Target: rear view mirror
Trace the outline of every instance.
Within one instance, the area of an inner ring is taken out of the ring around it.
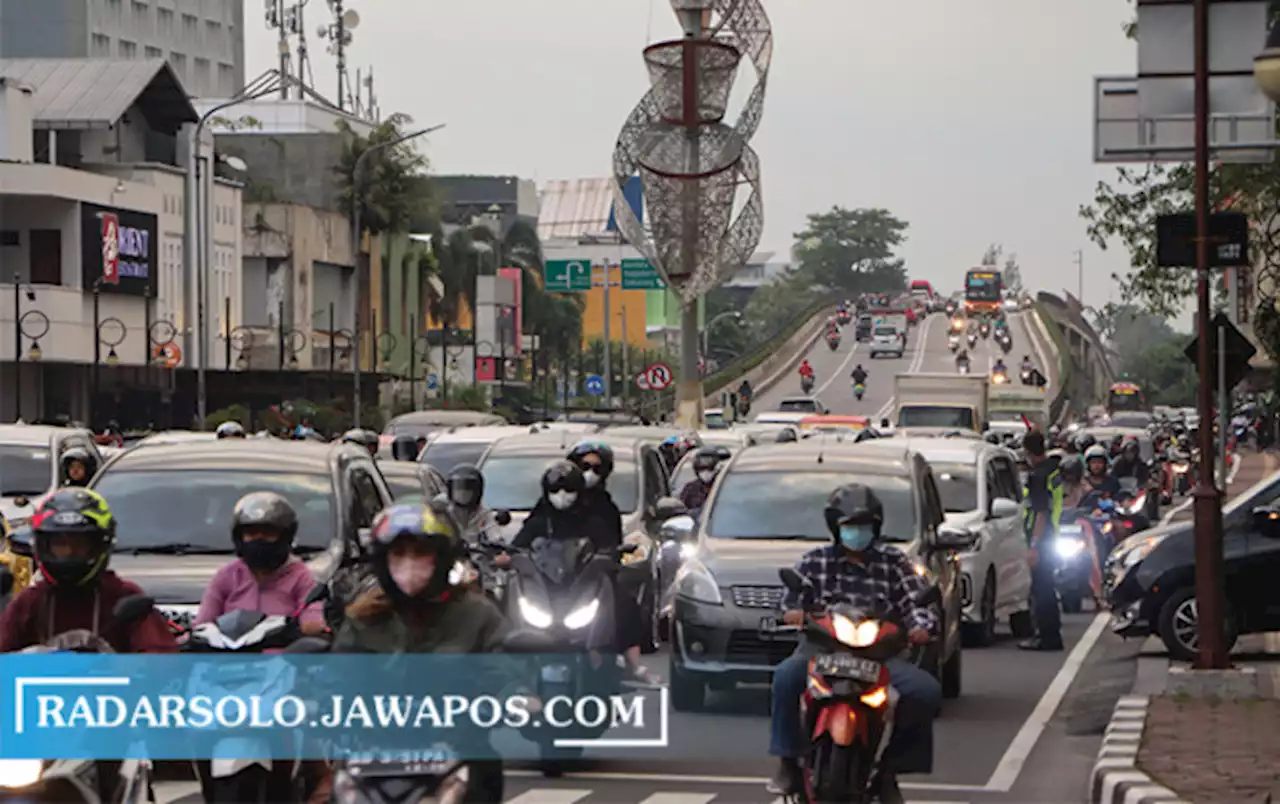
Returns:
[[[992,502],[991,509],[991,517],[995,519],[1001,519],[1016,516],[1021,512],[1021,506],[1016,502],[1007,498],[997,498]]]
[[[693,540],[696,533],[696,522],[691,516],[681,515],[670,518],[663,523],[660,530],[660,539],[664,542],[676,542],[685,543]]]
[[[944,526],[938,528],[933,541],[933,545],[936,549],[961,551],[972,547],[976,540],[976,534],[966,529]]]
[[[494,514],[494,519],[497,524],[504,527],[509,525],[512,521],[511,514],[507,511],[504,510],[498,511]]]
[[[139,622],[151,613],[154,609],[154,598],[140,594],[126,597],[119,600],[114,607],[112,613],[113,621],[119,624],[127,624]]]

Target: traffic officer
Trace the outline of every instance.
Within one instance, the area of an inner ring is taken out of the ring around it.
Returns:
[[[1064,493],[1063,480],[1056,461],[1047,457],[1045,435],[1040,431],[1031,431],[1023,438],[1023,448],[1029,469],[1023,494],[1027,504],[1024,510],[1024,530],[1028,540],[1032,577],[1031,591],[1037,636],[1019,644],[1020,649],[1037,651],[1061,651],[1063,647],[1060,616],[1054,577],[1054,557],[1052,542],[1063,507]]]

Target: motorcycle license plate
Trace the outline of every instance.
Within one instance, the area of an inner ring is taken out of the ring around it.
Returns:
[[[567,683],[570,678],[570,668],[566,665],[551,665],[541,668],[541,677],[543,681],[551,683]]]
[[[816,658],[814,668],[816,672],[826,677],[850,679],[856,681],[871,683],[876,682],[879,678],[882,666],[879,662],[846,654],[828,654]]]

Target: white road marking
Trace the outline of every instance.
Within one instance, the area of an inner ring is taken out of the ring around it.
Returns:
[[[859,344],[855,342],[848,355],[836,370],[823,385],[817,388],[813,396],[818,397],[839,377],[844,376],[844,371],[857,353],[857,349]]]
[[[1071,651],[1032,712],[1009,745],[985,787],[988,792],[1010,792],[1043,731],[1063,700],[1071,684],[1079,673],[1090,652],[1101,636],[1109,619],[1109,613],[1100,612]]]
[[[655,792],[644,799],[639,804],[708,804],[717,797],[719,793],[665,792]]]
[[[917,334],[918,345],[915,351],[913,360],[906,373],[911,374],[918,373],[928,350],[928,335],[937,316],[928,316],[924,325]],[[888,416],[894,405],[896,397],[892,395],[886,402],[873,416],[873,426],[878,424],[879,420]]]
[[[591,795],[594,792],[590,789],[572,789],[538,788],[525,791],[514,797],[506,800],[506,804],[572,804]]]
[[[770,779],[763,777],[672,774],[657,772],[650,773],[630,772],[593,772],[573,773],[565,773],[564,779],[575,781],[632,781],[636,782],[661,781],[674,784],[739,785],[766,785]],[[984,792],[987,788],[977,785],[917,783],[901,782],[900,786],[907,790],[921,790],[941,792]],[[541,771],[518,769],[505,769],[504,774],[511,777],[543,777]]]
[[[1032,321],[1030,317],[1039,315],[1033,311],[1019,312],[1017,316],[1028,339],[1041,364],[1046,380],[1051,376],[1050,365],[1041,346],[1039,338],[1032,334],[1032,329],[1036,322]],[[1051,389],[1056,387],[1056,383],[1049,382],[1046,386],[1046,393]]]

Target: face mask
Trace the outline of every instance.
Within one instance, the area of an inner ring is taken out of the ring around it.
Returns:
[[[708,485],[712,483],[715,477],[715,472],[710,470],[706,471],[698,472],[698,476],[702,481],[702,482]]]
[[[595,488],[599,483],[600,477],[594,470],[588,470],[584,472],[584,480],[586,488]]]
[[[471,489],[455,489],[452,494],[452,499],[455,504],[465,507],[471,505],[475,502],[476,496],[475,491]]]
[[[388,569],[390,577],[400,591],[408,597],[413,597],[421,593],[432,581],[435,571],[435,559],[431,556],[409,556],[407,557],[390,557],[388,564]]]
[[[548,499],[557,510],[565,510],[572,506],[575,502],[577,497],[576,493],[568,491],[557,491],[549,494]]]
[[[861,551],[869,547],[874,539],[874,527],[869,524],[842,524],[840,528],[840,542],[843,547],[855,551]]]
[[[268,572],[276,570],[287,561],[290,553],[290,547],[287,542],[251,541],[240,544],[238,552],[239,556],[250,569],[259,572]]]

